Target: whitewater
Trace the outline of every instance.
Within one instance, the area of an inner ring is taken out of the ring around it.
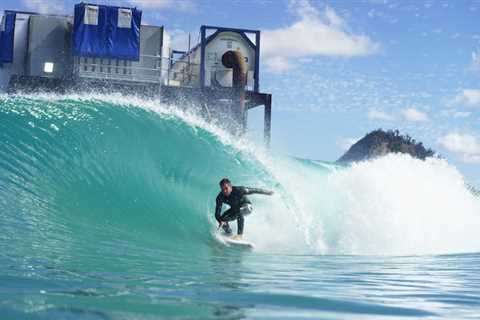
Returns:
[[[0,96],[0,315],[2,319],[148,319],[169,318],[192,319],[308,319],[395,319],[414,318],[476,319],[480,313],[480,199],[471,193],[462,174],[444,159],[416,160],[407,155],[390,155],[373,160],[346,165],[276,154],[243,138],[233,137],[215,123],[204,119],[187,107],[163,105],[157,101],[119,95],[95,95],[18,94]],[[252,251],[227,246],[219,241],[213,215],[219,180],[228,176],[234,184],[275,190],[274,197],[251,196],[255,212],[246,218],[245,237],[256,245]]]

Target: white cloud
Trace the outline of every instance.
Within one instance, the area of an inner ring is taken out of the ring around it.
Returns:
[[[457,111],[455,111],[452,116],[455,118],[466,118],[470,116],[471,114],[471,112]]]
[[[464,162],[476,163],[480,163],[480,140],[476,137],[472,135],[468,134],[450,133],[438,140],[440,145],[449,151],[461,156]]]
[[[265,60],[265,64],[268,68],[268,69],[272,71],[281,73],[289,70],[294,66],[289,61],[287,58],[280,56],[275,56]]]
[[[456,39],[460,37],[461,35],[461,34],[457,32],[457,33],[452,34],[450,37],[452,39]]]
[[[167,9],[172,9],[184,11],[190,11],[195,9],[195,3],[191,0],[125,0],[124,4],[138,7],[140,9],[160,10]],[[72,8],[67,9],[65,1],[56,1],[34,0],[21,0],[22,4],[27,10],[44,14],[48,13],[53,14],[62,14],[69,13],[74,9]]]
[[[427,114],[415,108],[411,107],[412,108],[407,108],[400,111],[403,116],[407,121],[416,122],[421,122],[428,121],[429,119]]]
[[[370,109],[367,115],[368,119],[373,120],[379,120],[390,121],[394,120],[394,116],[382,110],[374,109]]]
[[[171,30],[164,30],[163,38],[162,55],[164,59],[162,63],[168,63],[170,56],[170,50],[174,50],[187,51],[188,49],[188,41],[189,33],[183,30],[179,29],[175,29]],[[167,70],[162,71],[162,75],[164,78],[167,74]],[[192,41],[191,45],[194,45],[193,40],[194,37],[192,35],[191,40]]]
[[[344,19],[337,14],[334,9],[327,7],[322,11],[318,10],[307,0],[291,0],[290,7],[300,19],[289,26],[277,29],[262,31],[262,54],[271,71],[284,71],[293,66],[293,58],[322,55],[351,57],[354,56],[363,56],[377,53],[380,49],[380,45],[364,35],[355,35],[348,31],[348,27]]]
[[[441,116],[450,119],[456,119],[467,118],[471,116],[472,114],[472,112],[468,111],[464,111],[458,110],[454,108],[446,108],[440,112]]]
[[[173,29],[171,30],[165,30],[164,35],[168,39],[164,40],[164,46],[172,49],[186,51],[188,50],[189,40],[189,32],[181,29]],[[190,33],[190,45],[192,46],[196,45],[195,41],[196,33]]]
[[[370,0],[368,1],[370,4],[377,5],[385,5],[389,3],[389,0]]]
[[[141,9],[156,9],[160,10],[165,9],[169,9],[171,8],[183,11],[189,11],[195,9],[195,4],[190,0],[128,0],[128,3],[133,6],[137,6]]]
[[[454,96],[453,103],[471,106],[480,106],[480,89],[465,89],[455,97]]]
[[[339,146],[343,151],[347,151],[350,147],[358,141],[359,141],[359,138],[348,137],[346,138],[341,138],[336,141],[337,146]]]
[[[43,14],[66,14],[74,9],[68,10],[67,9],[64,2],[53,1],[37,0],[22,0],[21,2],[27,11],[30,11]]]

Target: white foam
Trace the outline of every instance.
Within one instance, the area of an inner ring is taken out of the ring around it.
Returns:
[[[406,155],[389,155],[372,161],[358,163],[342,170],[334,170],[326,174],[317,169],[296,164],[279,162],[274,171],[278,173],[277,177],[294,203],[291,209],[272,213],[264,224],[271,227],[269,240],[261,240],[267,228],[254,228],[256,243],[262,244],[257,247],[266,251],[290,251],[298,253],[331,254],[376,254],[387,255],[480,252],[480,200],[467,190],[463,177],[455,167],[440,159],[418,160]]]

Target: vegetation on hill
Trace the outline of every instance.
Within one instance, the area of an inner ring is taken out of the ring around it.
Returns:
[[[364,137],[350,147],[348,151],[337,161],[342,162],[349,162],[360,161],[374,158],[385,155],[389,153],[405,153],[409,154],[413,157],[423,160],[428,157],[432,157],[435,153],[433,150],[425,148],[421,142],[419,142],[407,135],[400,135],[398,130],[383,131],[382,128],[369,133]]]

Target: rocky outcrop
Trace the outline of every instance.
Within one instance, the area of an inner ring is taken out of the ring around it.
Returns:
[[[425,148],[421,142],[419,142],[407,135],[400,135],[398,130],[383,131],[381,128],[368,134],[353,145],[350,148],[342,157],[337,160],[339,162],[352,162],[366,160],[382,156],[391,153],[406,153],[412,156],[412,157],[424,160],[425,158],[433,156],[435,153],[433,150]]]
[[[425,148],[421,142],[416,142],[414,139],[407,135],[400,135],[398,130],[383,131],[381,128],[368,134],[350,147],[348,151],[343,156],[336,161],[338,162],[347,163],[371,159],[385,155],[389,153],[405,153],[411,155],[412,157],[424,160],[435,155],[433,150]],[[480,191],[468,184],[466,184],[467,189],[472,192],[475,196],[480,197]]]

